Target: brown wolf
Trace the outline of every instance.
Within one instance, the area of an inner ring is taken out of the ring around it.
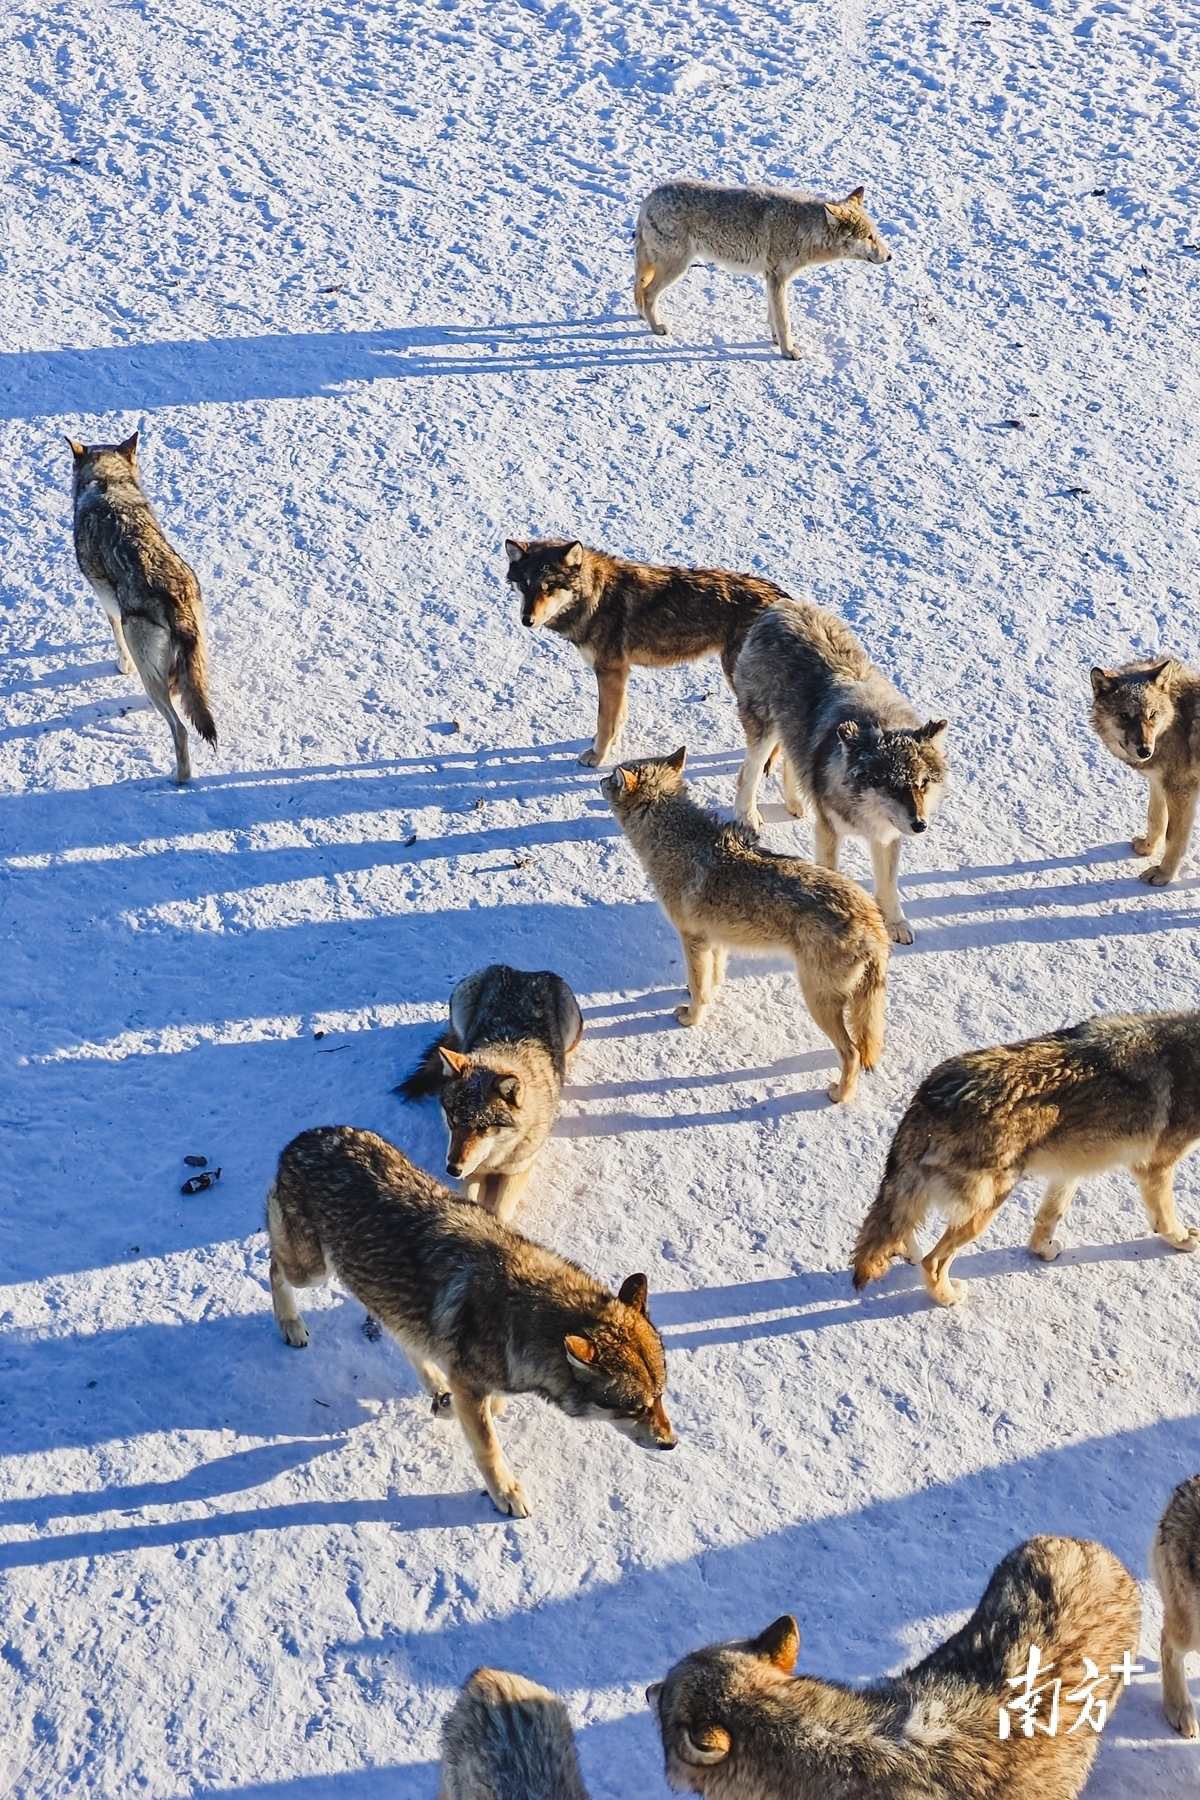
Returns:
[[[807,1010],[838,1051],[842,1073],[828,1091],[835,1103],[852,1098],[860,1067],[872,1069],[881,1054],[884,1037],[886,973],[891,944],[877,904],[846,876],[763,849],[744,825],[724,823],[689,797],[682,778],[686,750],[682,748],[671,757],[621,764],[600,786],[653,885],[664,911],[679,933],[687,965],[690,1003],[677,1009],[676,1017],[686,1026],[699,1024],[725,972],[728,949],[791,953]]]
[[[1185,1660],[1188,1653],[1200,1651],[1200,1474],[1180,1484],[1172,1494],[1155,1533],[1150,1552],[1150,1566],[1163,1601],[1164,1612],[1161,1645],[1161,1669],[1164,1711],[1170,1725],[1186,1738],[1196,1738],[1200,1733],[1187,1684]]]
[[[191,775],[187,732],[171,701],[177,695],[193,728],[212,746],[218,739],[209,704],[202,599],[196,575],[167,541],[140,484],[136,456],[138,433],[118,444],[85,446],[68,439],[74,458],[74,543],[79,566],[111,621],[122,674],[138,673],[147,694],[171,730],[176,758],[173,781],[186,784]]]
[[[531,1511],[526,1492],[505,1463],[493,1421],[499,1396],[535,1392],[573,1417],[605,1419],[645,1448],[672,1449],[676,1441],[662,1402],[666,1368],[661,1341],[648,1317],[646,1276],[630,1275],[615,1297],[581,1269],[497,1222],[485,1210],[447,1191],[379,1136],[349,1127],[327,1127],[302,1133],[284,1149],[267,1204],[273,1310],[282,1335],[295,1348],[309,1342],[292,1291],[335,1275],[394,1337],[432,1400],[435,1415],[454,1407],[489,1493],[499,1511],[523,1518]]]
[[[1015,1548],[997,1567],[973,1616],[957,1633],[916,1666],[861,1690],[791,1673],[801,1645],[796,1619],[786,1614],[753,1640],[714,1645],[687,1656],[646,1694],[660,1726],[670,1786],[717,1800],[1074,1800],[1084,1785],[1097,1748],[1098,1732],[1122,1693],[1121,1675],[1137,1650],[1141,1613],[1137,1585],[1119,1560],[1098,1542],[1040,1535]],[[1015,1707],[1032,1665],[1039,1693],[1031,1735],[1024,1730],[1028,1714]],[[1060,1681],[1055,1733],[1050,1735],[1051,1686]]]
[[[461,980],[451,996],[449,1029],[430,1046],[420,1064],[397,1090],[409,1101],[432,1094],[439,1098],[449,1133],[447,1172],[464,1183],[468,1198],[487,1207],[504,1224],[510,1219],[558,1113],[567,1057],[576,1049],[584,1026],[575,996],[564,979],[549,971],[528,973],[503,965],[492,965]]]
[[[483,1667],[469,1676],[443,1726],[443,1752],[438,1800],[587,1800],[567,1710],[558,1695],[518,1675]]]
[[[1200,1013],[1101,1016],[1040,1038],[956,1056],[937,1066],[919,1086],[894,1135],[880,1189],[859,1231],[853,1258],[855,1289],[882,1275],[895,1255],[920,1264],[931,1297],[947,1306],[962,1298],[966,1285],[949,1277],[954,1254],[982,1233],[1024,1173],[1045,1175],[1049,1182],[1029,1242],[1032,1252],[1051,1261],[1063,1247],[1054,1234],[1083,1176],[1125,1166],[1136,1176],[1152,1227],[1174,1248],[1190,1252],[1200,1245],[1200,1229],[1179,1224],[1172,1187],[1175,1164],[1200,1141]],[[924,1258],[916,1236],[932,1205],[947,1217],[947,1230]]]
[[[1150,786],[1146,833],[1131,843],[1136,855],[1162,859],[1141,871],[1141,879],[1154,886],[1167,885],[1175,876],[1188,845],[1200,789],[1200,675],[1170,658],[1153,662],[1134,663],[1114,670],[1091,669],[1094,700],[1090,717],[1095,731],[1114,756],[1147,774]]]
[[[627,719],[627,685],[631,666],[668,666],[717,653],[729,682],[745,635],[758,613],[786,595],[773,584],[755,577],[718,570],[662,567],[624,561],[571,540],[507,541],[508,578],[522,594],[522,623],[530,628],[544,626],[569,639],[596,673],[599,695],[598,723],[593,744],[579,759],[587,767],[607,762]]]
[[[656,335],[667,333],[656,308],[659,296],[682,277],[693,261],[711,261],[734,271],[765,276],[771,336],[785,358],[799,358],[790,333],[786,288],[799,269],[845,257],[883,265],[892,259],[863,206],[863,188],[857,188],[841,202],[827,202],[809,196],[758,186],[726,187],[699,181],[680,181],[662,185],[649,193],[640,210],[635,231],[635,303]]]

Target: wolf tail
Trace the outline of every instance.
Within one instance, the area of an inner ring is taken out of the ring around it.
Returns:
[[[908,1235],[924,1222],[927,1204],[920,1162],[930,1143],[930,1120],[919,1100],[913,1100],[904,1114],[890,1147],[881,1186],[862,1223],[855,1244],[852,1261],[854,1287],[857,1292],[886,1272],[893,1258],[905,1252]]]
[[[865,1069],[872,1069],[878,1062],[884,1045],[886,1016],[886,977],[889,947],[885,939],[882,947],[872,945],[862,974],[849,1002],[848,1021],[850,1034]]]
[[[197,733],[211,746],[217,745],[217,729],[210,710],[207,688],[207,658],[203,640],[198,633],[189,633],[176,639],[176,671],[183,712]]]
[[[408,1076],[401,1081],[393,1091],[402,1097],[405,1101],[414,1102],[430,1096],[440,1096],[446,1081],[446,1070],[439,1054],[441,1047],[457,1048],[457,1039],[453,1033],[444,1033],[427,1047],[421,1060]]]

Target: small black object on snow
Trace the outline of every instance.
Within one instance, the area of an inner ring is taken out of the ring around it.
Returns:
[[[190,1196],[208,1190],[219,1180],[222,1172],[219,1167],[191,1177],[182,1184],[180,1191],[183,1196]]]
[[[182,1158],[186,1166],[198,1169],[206,1168],[208,1165],[208,1160],[205,1156],[199,1155],[186,1155]]]
[[[369,1342],[378,1342],[382,1336],[382,1328],[378,1320],[372,1315],[368,1314],[362,1323],[361,1329],[364,1336]]]

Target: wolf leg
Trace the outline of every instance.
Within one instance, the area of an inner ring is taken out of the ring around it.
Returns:
[[[685,274],[690,262],[690,253],[671,249],[660,252],[641,284],[640,310],[655,335],[667,335],[668,327],[662,322],[657,309],[658,298]]]
[[[490,1194],[488,1207],[499,1223],[507,1225],[533,1172],[533,1163],[524,1168],[510,1173],[499,1173],[495,1178],[494,1199]]]
[[[1169,1606],[1165,1612],[1160,1649],[1160,1655],[1164,1712],[1169,1724],[1185,1738],[1196,1738],[1200,1732],[1187,1684],[1185,1658],[1189,1645],[1186,1631],[1177,1629],[1178,1621],[1173,1620]]]
[[[489,1494],[500,1512],[519,1518],[530,1516],[531,1508],[525,1490],[507,1467],[493,1423],[489,1396],[451,1382],[455,1410]]]
[[[117,646],[120,673],[127,676],[137,672],[136,665],[128,649],[119,615],[109,615],[109,620]]]
[[[763,830],[763,820],[757,805],[757,791],[766,766],[779,740],[778,734],[770,731],[755,740],[747,729],[747,744],[745,756],[738,778],[735,800],[735,815],[757,833]]]
[[[413,1370],[421,1387],[432,1401],[431,1412],[435,1418],[447,1416],[452,1408],[451,1385],[440,1367],[426,1356],[422,1351],[390,1327],[385,1327]]]
[[[592,747],[580,756],[580,763],[587,767],[600,766],[608,760],[625,724],[627,713],[627,697],[628,665],[622,664],[597,670],[598,696],[598,719],[596,732]]]
[[[836,1104],[849,1101],[854,1095],[861,1066],[860,1054],[847,1029],[845,1019],[845,997],[841,993],[822,991],[805,984],[797,967],[797,973],[803,995],[810,1014],[819,1027],[833,1043],[841,1061],[840,1078],[827,1089],[830,1100]]]
[[[1188,845],[1197,806],[1197,790],[1192,788],[1166,795],[1167,821],[1165,849],[1159,864],[1141,871],[1141,878],[1152,885],[1159,886],[1168,884],[1174,877]]]
[[[915,1229],[907,1233],[904,1243],[904,1257],[911,1265],[920,1267],[923,1260],[923,1254]]]
[[[729,953],[727,946],[719,944],[713,947],[712,960],[712,985],[714,990],[724,983],[726,975]]]
[[[899,897],[897,880],[901,850],[901,839],[897,837],[887,844],[870,841],[870,849],[874,878],[875,898],[884,917],[890,939],[899,944],[910,944],[915,940],[912,928],[904,915]]]
[[[164,629],[139,618],[131,618],[126,633],[126,641],[147,695],[170,729],[175,749],[176,765],[172,779],[178,785],[185,785],[191,778],[189,747],[186,727],[173,707],[167,674],[170,665],[171,645],[170,634]]]
[[[1174,1162],[1166,1166],[1135,1168],[1133,1172],[1141,1190],[1143,1201],[1153,1229],[1173,1247],[1182,1251],[1191,1251],[1200,1246],[1200,1228],[1182,1226],[1177,1217],[1173,1192]]]
[[[792,340],[787,304],[787,279],[776,272],[768,271],[766,278],[768,315],[772,335],[784,358],[798,360],[800,355]]]
[[[1054,1235],[1055,1228],[1065,1215],[1079,1184],[1075,1179],[1049,1183],[1037,1213],[1029,1241],[1030,1250],[1045,1261],[1052,1261],[1059,1255],[1063,1247],[1062,1241]]]
[[[286,1343],[293,1347],[306,1347],[309,1341],[309,1334],[297,1308],[294,1291],[283,1271],[276,1256],[272,1254],[270,1261],[270,1283],[274,1316],[280,1331]]]
[[[805,816],[806,806],[805,798],[791,763],[784,755],[780,773],[785,803],[790,814],[800,820]]]
[[[968,1290],[965,1282],[951,1279],[949,1272],[954,1257],[961,1248],[978,1237],[995,1216],[1014,1183],[1010,1181],[1002,1190],[997,1189],[995,1180],[985,1175],[971,1178],[962,1183],[959,1206],[973,1208],[965,1221],[947,1229],[934,1247],[922,1260],[921,1266],[926,1285],[933,1299],[943,1305],[953,1305],[962,1300]]]
[[[1131,846],[1135,854],[1142,856],[1158,856],[1162,850],[1166,835],[1168,811],[1166,793],[1160,781],[1151,775],[1149,783],[1149,793],[1146,830],[1145,835],[1134,839]]]
[[[680,1024],[689,1027],[699,1025],[711,1001],[713,991],[715,948],[705,938],[694,936],[685,937],[680,934],[686,962],[690,1002],[675,1009],[675,1016]]]
[[[815,821],[814,846],[814,859],[818,865],[833,869],[837,869],[840,842],[839,834],[819,810]]]

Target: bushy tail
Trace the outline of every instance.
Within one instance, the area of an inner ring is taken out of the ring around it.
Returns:
[[[406,1101],[412,1102],[432,1096],[440,1096],[446,1081],[446,1070],[439,1054],[441,1047],[457,1048],[457,1039],[453,1033],[444,1033],[428,1046],[416,1068],[393,1090]]]
[[[848,1007],[848,1028],[864,1068],[869,1070],[877,1064],[883,1049],[886,1024],[886,978],[890,945],[885,938],[882,947],[872,945],[867,962]]]
[[[207,659],[203,640],[198,634],[189,634],[176,640],[176,671],[179,694],[185,716],[199,735],[214,748],[217,743],[217,729],[210,710],[207,688]]]
[[[922,1105],[914,1100],[904,1114],[890,1147],[881,1186],[859,1230],[852,1257],[853,1285],[857,1292],[885,1273],[895,1257],[904,1254],[909,1234],[923,1224],[927,1207],[920,1161],[930,1141],[929,1120]]]

